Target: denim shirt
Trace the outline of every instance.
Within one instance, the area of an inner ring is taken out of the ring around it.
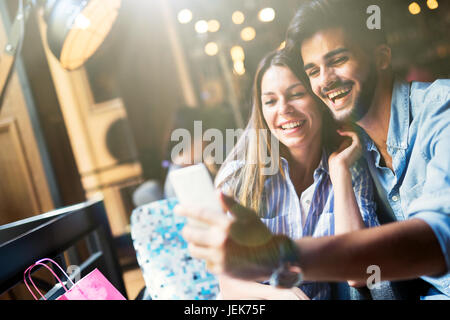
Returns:
[[[419,218],[425,221],[433,230],[439,243],[447,265],[447,274],[434,277],[426,276],[421,278],[433,286],[427,296],[421,299],[438,298],[445,298],[450,299],[450,148],[450,80],[438,80],[432,83],[412,82],[414,83],[395,82],[392,96],[390,120],[387,141],[387,151],[392,158],[393,173],[390,169],[380,165],[380,154],[372,140],[363,132],[362,139],[365,146],[365,156],[377,190],[385,216],[379,217],[380,221],[399,221],[412,218]]]

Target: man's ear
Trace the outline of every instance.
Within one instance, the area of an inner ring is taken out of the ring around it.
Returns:
[[[388,70],[391,66],[391,60],[392,58],[391,53],[391,49],[387,44],[383,44],[378,46],[377,47],[375,51],[376,65],[378,70],[383,71]]]

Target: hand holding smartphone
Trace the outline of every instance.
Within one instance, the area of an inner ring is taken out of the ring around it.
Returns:
[[[198,164],[171,171],[169,174],[169,180],[172,185],[176,195],[179,201],[182,205],[193,206],[210,210],[219,214],[224,212],[223,211],[216,193],[212,180],[208,171],[204,164]],[[197,221],[190,221],[201,227],[207,227],[207,224],[196,220]]]

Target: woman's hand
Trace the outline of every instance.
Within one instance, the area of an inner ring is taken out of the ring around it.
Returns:
[[[332,177],[343,171],[347,171],[362,155],[362,148],[360,140],[356,132],[348,130],[336,130],[341,136],[348,137],[342,142],[337,151],[333,152],[329,157],[328,164],[329,164],[330,174]]]

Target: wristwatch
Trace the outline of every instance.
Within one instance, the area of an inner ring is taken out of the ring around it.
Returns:
[[[279,258],[279,264],[277,268],[273,271],[269,281],[270,285],[280,288],[290,288],[299,286],[303,282],[303,277],[301,269],[298,265],[299,259],[299,255],[296,247],[294,242],[287,237],[283,236],[278,242]]]

